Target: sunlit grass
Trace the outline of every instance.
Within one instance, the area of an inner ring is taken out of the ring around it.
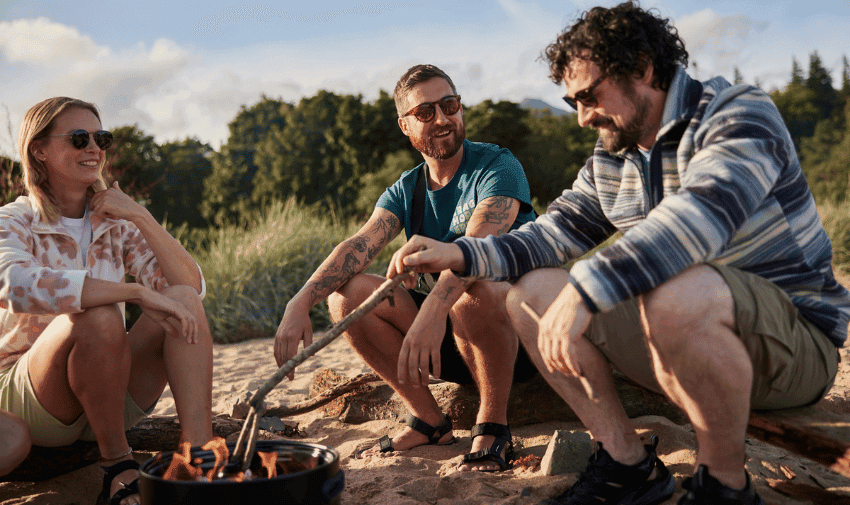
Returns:
[[[203,271],[208,286],[204,304],[214,341],[221,343],[274,335],[283,314],[287,303],[338,243],[354,233],[362,223],[342,222],[329,213],[326,207],[297,205],[293,200],[271,204],[248,219],[254,225],[246,229],[234,226],[188,236],[185,231],[175,233],[182,241],[196,244],[197,249],[192,252]],[[369,271],[384,273],[392,253],[403,243],[397,239],[370,266]],[[327,306],[323,301],[312,309],[310,315],[316,329],[329,326]]]

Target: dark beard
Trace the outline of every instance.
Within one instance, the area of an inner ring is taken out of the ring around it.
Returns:
[[[450,125],[440,129],[435,129],[426,133],[420,137],[410,137],[413,147],[424,155],[434,159],[443,160],[448,159],[455,155],[460,149],[465,138],[465,127],[462,122],[456,130]],[[448,131],[455,133],[453,135],[438,138],[434,135]]]
[[[650,105],[648,97],[635,97],[629,99],[635,106],[635,112],[631,120],[624,126],[620,128],[613,125],[613,120],[607,117],[599,119],[592,124],[593,127],[598,128],[611,125],[608,130],[600,130],[599,135],[605,150],[610,153],[616,153],[624,149],[635,147],[643,135],[643,122],[647,115]]]

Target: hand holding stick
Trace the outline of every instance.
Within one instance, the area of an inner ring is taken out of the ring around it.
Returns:
[[[393,304],[393,290],[407,278],[413,275],[413,271],[405,270],[402,274],[386,281],[354,310],[332,327],[325,335],[283,364],[275,374],[262,386],[255,392],[249,401],[250,409],[235,446],[234,452],[230,457],[230,465],[237,466],[243,471],[247,469],[254,454],[259,427],[259,420],[265,410],[263,400],[267,394],[300,364],[333,341],[355,322],[385,299],[389,298],[389,304]]]
[[[589,399],[594,402],[598,402],[598,398],[596,396],[588,379],[583,374],[579,374],[578,377]],[[520,305],[527,314],[539,325],[541,318],[533,308],[524,301]]]

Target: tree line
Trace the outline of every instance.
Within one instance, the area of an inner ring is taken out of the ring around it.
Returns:
[[[136,125],[114,128],[115,143],[108,153],[107,176],[148,207],[155,217],[172,225],[202,228],[250,224],[250,216],[269,202],[293,197],[305,204],[320,204],[344,216],[367,217],[381,193],[403,173],[422,161],[398,127],[394,99],[384,90],[374,102],[365,102],[361,95],[340,95],[323,90],[294,104],[263,96],[255,105],[243,106],[228,126],[230,136],[218,151],[195,138],[159,144]],[[790,80],[784,89],[769,92],[789,128],[808,181],[817,200],[844,201],[850,181],[850,134],[845,123],[850,114],[850,65],[844,56],[840,87],[833,85],[831,76],[816,52],[811,54],[807,73],[794,58]],[[594,147],[597,132],[579,127],[574,114],[557,115],[549,111],[526,109],[510,101],[486,101],[463,108],[468,139],[494,143],[511,150],[523,165],[538,208],[542,208],[570,186]],[[22,191],[19,163],[0,155],[0,204],[13,200]],[[732,81],[744,80],[736,67]]]

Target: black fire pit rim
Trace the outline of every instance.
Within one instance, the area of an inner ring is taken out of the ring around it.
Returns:
[[[257,442],[257,452],[271,452],[264,449],[268,446],[277,447],[281,446],[306,447],[323,452],[329,452],[332,458],[324,458],[321,463],[315,467],[298,472],[282,474],[272,478],[254,479],[240,482],[223,480],[218,480],[210,482],[181,480],[177,481],[166,479],[147,470],[155,464],[159,469],[165,461],[165,467],[169,464],[174,453],[183,452],[178,450],[170,451],[163,451],[145,461],[140,468],[140,474],[143,478],[162,483],[178,483],[182,486],[209,486],[212,482],[217,486],[225,486],[238,485],[242,487],[259,483],[280,481],[296,479],[327,466],[333,465],[336,460],[341,463],[339,453],[334,448],[317,443],[286,440],[262,440]],[[210,450],[193,450],[191,454],[193,459],[203,454],[209,456],[214,452]],[[232,452],[236,442],[227,442],[228,450]]]

